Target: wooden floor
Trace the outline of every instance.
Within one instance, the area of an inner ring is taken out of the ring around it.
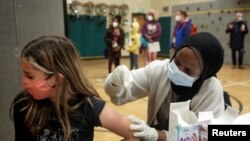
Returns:
[[[244,113],[250,112],[250,66],[246,66],[244,70],[240,69],[233,69],[230,64],[224,64],[222,68],[218,74],[218,78],[221,82],[225,90],[230,94],[230,98],[233,106],[241,111],[240,115]],[[100,95],[107,103],[110,106],[114,109],[125,115],[129,115],[132,114],[146,121],[147,98],[145,98],[126,104],[122,106],[116,106],[111,103],[109,97],[104,93],[103,86],[104,80],[108,74],[107,67],[107,61],[109,60],[103,59],[97,59],[89,60],[91,59],[82,60],[83,70],[92,83],[98,91]],[[95,129],[95,141],[117,141],[122,139],[122,138],[110,132],[105,129],[99,127]],[[129,66],[129,61],[127,57],[121,59],[121,64],[125,64],[125,65]],[[139,58],[139,66],[142,67],[144,66],[142,55]],[[161,60],[166,58],[160,57],[160,61]]]

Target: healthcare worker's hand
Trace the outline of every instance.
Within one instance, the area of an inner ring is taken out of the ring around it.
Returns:
[[[156,129],[149,127],[144,121],[139,119],[132,115],[131,115],[129,116],[128,117],[128,118],[133,124],[130,125],[130,130],[131,130],[135,133],[133,134],[136,138],[137,137],[143,138],[143,140],[148,141],[157,141],[158,137],[158,131],[157,133]]]
[[[130,87],[133,79],[131,75],[130,71],[127,67],[126,65],[121,65],[117,67],[116,68],[112,74],[111,79],[111,83],[116,86],[124,85],[126,87]]]

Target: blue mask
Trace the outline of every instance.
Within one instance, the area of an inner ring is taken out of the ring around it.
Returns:
[[[169,63],[167,67],[168,67],[168,76],[171,81],[172,82],[176,85],[180,86],[191,87],[192,87],[193,83],[198,79],[196,77],[192,77],[183,72],[179,70],[174,61],[173,61],[169,62]]]

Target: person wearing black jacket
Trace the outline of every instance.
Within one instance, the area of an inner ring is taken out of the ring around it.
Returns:
[[[117,16],[112,19],[112,22],[107,30],[107,32],[104,39],[105,39],[106,44],[108,51],[108,60],[109,58],[108,65],[108,73],[111,73],[112,69],[112,65],[114,61],[115,68],[116,67],[120,65],[121,49],[125,48],[124,47],[125,41],[125,35],[123,30],[120,26],[121,21],[121,17],[119,16]]]
[[[236,19],[228,24],[226,31],[226,33],[230,33],[230,44],[229,44],[232,51],[232,58],[233,68],[236,68],[237,62],[238,59],[238,66],[240,69],[244,69],[243,64],[243,56],[245,51],[244,48],[244,40],[245,36],[248,32],[248,29],[246,21],[243,20],[243,16],[242,12],[237,12],[236,15]],[[237,60],[236,53],[237,51],[238,53],[238,58]]]

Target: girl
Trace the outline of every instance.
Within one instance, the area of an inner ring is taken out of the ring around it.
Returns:
[[[126,118],[108,107],[103,100],[100,99],[98,93],[88,81],[82,72],[79,57],[72,43],[66,38],[58,36],[43,36],[28,43],[21,52],[21,66],[24,74],[22,83],[24,90],[17,95],[12,104],[12,113],[14,118],[15,132],[15,141],[35,141],[49,140],[66,141],[92,141],[94,133],[94,126],[101,126],[127,139],[135,139],[129,130],[130,123]]]
[[[150,10],[147,14],[146,16],[146,20],[143,25],[141,33],[144,39],[147,40],[148,44],[148,50],[149,56],[148,54],[149,59],[149,63],[157,58],[157,52],[161,51],[160,50],[160,46],[159,41],[161,33],[161,25],[156,16],[156,12],[154,10]]]
[[[112,71],[112,66],[114,62],[115,67],[119,66],[120,65],[121,51],[124,47],[125,39],[124,31],[120,26],[121,21],[121,17],[119,16],[117,16],[112,19],[112,23],[107,30],[106,34],[104,39],[105,39],[106,44],[108,51],[108,73],[111,73]]]
[[[131,31],[129,35],[129,44],[127,48],[126,46],[126,50],[130,53],[130,67],[131,71],[133,69],[138,69],[138,58],[140,43],[140,39],[139,28],[140,28],[139,24],[136,20],[135,18],[131,25]]]

